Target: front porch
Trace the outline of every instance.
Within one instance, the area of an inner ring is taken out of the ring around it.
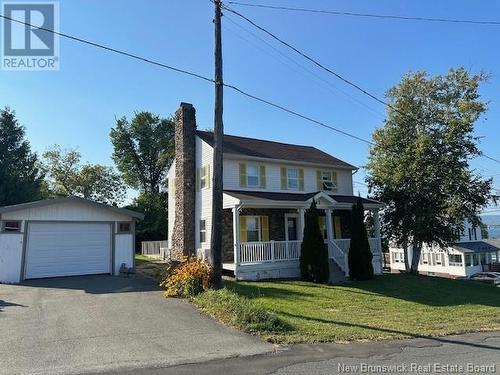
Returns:
[[[254,280],[280,278],[300,278],[300,268],[299,263],[304,223],[305,210],[309,207],[312,199],[316,200],[320,214],[319,223],[329,255],[332,281],[339,281],[349,275],[348,262],[348,253],[350,245],[350,212],[353,202],[358,197],[329,195],[323,192],[311,194],[293,194],[281,193],[278,200],[275,193],[272,200],[264,199],[260,196],[247,192],[231,193],[225,192],[230,198],[225,199],[223,238],[223,268],[234,273],[235,277],[240,280]],[[369,241],[373,256],[373,266],[376,274],[382,273],[379,209],[383,206],[378,202],[365,199],[364,203],[366,210],[371,212],[373,224]],[[228,207],[228,203],[234,203],[233,207]],[[284,201],[294,197],[293,201]]]

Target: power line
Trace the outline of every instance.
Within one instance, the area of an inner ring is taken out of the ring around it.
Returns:
[[[406,16],[390,15],[380,14],[360,13],[340,11],[324,10],[305,8],[300,8],[280,6],[276,6],[261,4],[253,4],[234,1],[229,1],[228,4],[231,4],[249,7],[272,9],[299,12],[304,12],[324,14],[343,16],[363,17],[372,18],[406,20],[417,21],[449,23],[459,23],[500,26],[500,21],[487,21],[479,20],[459,19],[437,18],[426,17]]]
[[[286,54],[256,34],[244,27],[240,24],[236,22],[226,15],[226,19],[244,31],[260,41],[269,47],[274,51],[288,60],[315,78],[318,83],[321,82],[327,85],[332,93],[337,94],[336,90],[337,91],[343,94],[347,98],[358,104],[363,107],[367,110],[378,116],[383,116],[380,112],[372,108],[340,88],[334,85],[333,84],[302,64],[301,64],[290,56]],[[295,69],[267,51],[261,48],[247,39],[243,37],[239,36],[239,37],[255,47],[265,52],[292,70],[302,75],[304,75]]]
[[[29,23],[11,18],[7,16],[0,14],[0,18],[42,30],[71,40],[115,53],[170,70],[187,75],[212,83],[216,83],[216,81],[210,78],[182,69],[171,66],[127,52],[110,47],[94,42],[50,29],[47,28],[37,27]],[[362,138],[348,132],[342,130],[318,120],[312,118],[278,104],[266,99],[261,98],[233,85],[224,83],[224,86],[233,90],[247,97],[281,110],[287,113],[308,121],[315,124],[352,138],[370,145],[374,144],[370,141]]]
[[[272,32],[259,25],[241,13],[223,5],[224,9],[238,16],[246,21],[256,28],[260,30],[288,48],[292,50],[315,65],[336,77],[365,95],[385,106],[399,113],[404,116],[413,120],[419,122],[419,119],[412,115],[406,113],[393,106],[393,105],[386,101],[369,92],[360,86],[327,67],[320,62],[279,37]],[[480,156],[485,157],[500,164],[500,160],[488,156],[481,152]]]

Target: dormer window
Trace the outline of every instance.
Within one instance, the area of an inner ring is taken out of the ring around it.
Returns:
[[[318,190],[323,191],[332,191],[336,192],[337,190],[337,175],[335,171],[329,170],[318,170],[317,173],[317,180]]]

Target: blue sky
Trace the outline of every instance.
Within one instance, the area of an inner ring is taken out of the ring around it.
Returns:
[[[0,72],[0,105],[15,109],[35,150],[41,152],[54,143],[79,148],[85,161],[112,165],[109,132],[116,116],[131,116],[136,110],[147,110],[165,116],[173,114],[181,101],[193,103],[197,110],[198,126],[202,129],[213,127],[213,87],[208,83],[61,38],[60,54],[61,70],[53,72]],[[491,81],[482,88],[482,96],[490,102],[490,110],[477,125],[477,135],[482,136],[481,147],[486,154],[500,159],[498,123],[500,119],[500,50],[498,46],[500,26],[487,26],[387,20],[286,12],[239,7],[233,7],[376,95],[381,96],[409,70],[426,70],[433,74],[445,73],[449,68],[461,65],[475,72],[482,69],[492,74]],[[385,108],[284,49],[240,19],[228,13],[223,18],[225,81],[364,138],[369,138],[373,130],[382,124]],[[208,76],[213,76],[213,7],[208,0],[133,1],[127,0],[60,0],[60,31],[118,48]],[[315,146],[358,166],[366,163],[367,145],[306,122],[226,90],[224,116],[226,133]],[[370,13],[490,20],[500,20],[500,2],[379,0],[349,1],[261,0],[267,4]],[[500,188],[500,165],[481,157],[472,163],[486,176],[494,176],[496,188]],[[246,30],[266,40],[306,69],[298,66]],[[366,195],[366,188],[358,183],[354,190]],[[364,176],[362,168],[354,178],[363,183]]]

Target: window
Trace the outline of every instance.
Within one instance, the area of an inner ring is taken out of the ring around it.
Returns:
[[[258,187],[260,186],[259,175],[259,166],[255,164],[248,164],[246,167],[247,182],[247,186],[252,187]]]
[[[423,264],[428,264],[429,262],[429,253],[422,253],[422,260]]]
[[[473,266],[475,266],[479,265],[479,256],[478,254],[474,254],[472,257],[473,261]]]
[[[260,221],[258,217],[249,217],[246,222],[247,240],[247,241],[252,242],[260,241],[261,236],[260,235]]]
[[[250,242],[269,241],[269,227],[268,216],[246,216],[240,216],[240,242]]]
[[[130,233],[131,231],[131,224],[128,222],[119,222],[118,225],[118,233]]]
[[[200,219],[200,229],[199,233],[200,237],[200,243],[202,243],[206,242],[206,220],[202,219],[201,221]]]
[[[206,167],[202,167],[200,171],[200,189],[204,189],[204,188],[208,187],[208,176],[207,169],[209,169],[205,166]]]
[[[472,258],[471,254],[465,254],[465,265],[468,266],[472,266]]]
[[[298,169],[294,168],[288,168],[287,171],[287,183],[288,189],[293,190],[298,190],[299,183],[298,174]]]
[[[20,232],[21,230],[21,221],[4,221],[2,224],[2,231],[5,232]]]
[[[452,266],[462,266],[462,258],[461,254],[450,254],[449,257],[449,265]]]
[[[321,182],[320,190],[327,190],[332,191],[336,190],[337,187],[333,177],[334,173],[333,171],[321,171],[319,172],[320,176],[320,184]]]

